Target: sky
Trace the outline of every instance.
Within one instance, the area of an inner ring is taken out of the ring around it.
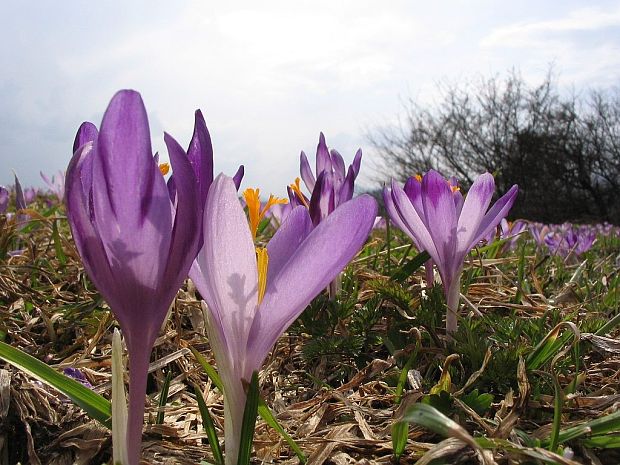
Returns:
[[[130,87],[141,92],[148,113],[154,149],[167,159],[162,131],[170,133],[186,148],[192,135],[194,110],[202,109],[213,140],[216,173],[234,174],[239,164],[245,165],[244,187],[260,187],[262,192],[284,196],[286,185],[299,175],[299,153],[303,149],[313,163],[320,130],[324,132],[329,147],[336,148],[349,163],[360,146],[364,153],[359,184],[371,188],[376,158],[366,136],[376,128],[399,124],[409,98],[430,104],[439,97],[438,82],[462,83],[484,76],[505,75],[514,68],[531,84],[540,83],[552,65],[561,88],[579,90],[617,86],[620,73],[620,1],[578,1],[564,0],[503,2],[487,0],[404,1],[339,0],[235,2],[148,0],[139,1],[5,0],[0,1],[0,158],[0,184],[11,185],[15,170],[24,186],[42,186],[39,170],[49,174],[67,168],[76,129],[85,119],[98,125],[108,102],[117,90]]]

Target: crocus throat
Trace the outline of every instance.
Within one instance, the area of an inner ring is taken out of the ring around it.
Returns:
[[[164,162],[164,163],[159,164],[159,169],[162,175],[167,175],[170,169],[170,165],[168,163]]]
[[[262,303],[266,289],[267,283],[267,279],[268,263],[269,261],[267,249],[262,247],[257,247],[256,250],[257,259],[258,281],[258,304]]]
[[[290,184],[290,186],[289,186],[299,199],[306,208],[309,208],[309,206],[302,192],[301,193],[300,183],[300,179],[301,178],[297,177],[294,183]]]
[[[260,195],[260,190],[248,188],[242,193],[248,209],[250,228],[253,239],[255,239],[260,222],[271,207],[276,204],[285,204],[289,202],[285,199],[281,199],[271,195],[263,208],[261,210]]]
[[[422,175],[420,174],[416,174],[415,177],[416,180],[421,183],[423,178],[422,179]]]

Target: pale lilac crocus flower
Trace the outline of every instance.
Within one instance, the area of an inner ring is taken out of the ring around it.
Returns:
[[[527,230],[527,222],[522,220],[518,220],[510,222],[504,218],[500,223],[500,240],[506,240],[505,250],[513,250],[522,234]]]
[[[415,205],[421,203],[422,175],[418,174],[411,177],[405,182],[404,190],[411,202]],[[463,199],[457,179],[455,177],[451,177],[448,181],[452,193],[455,206],[458,210],[462,207]],[[432,287],[434,283],[434,272],[433,268],[434,264],[432,258],[431,258],[425,262],[425,267],[426,283],[427,287]],[[407,234],[405,226],[399,222],[394,221],[397,227]],[[414,237],[413,242],[417,249],[420,251],[424,250]]]
[[[60,202],[62,202],[64,197],[65,189],[65,173],[59,170],[56,174],[49,177],[42,172],[40,172],[40,176],[47,185],[52,193],[57,197]],[[74,146],[74,152],[79,148]]]
[[[170,199],[165,181],[152,155],[149,127],[145,108],[140,96],[136,91],[122,90],[113,97],[104,115],[99,133],[89,123],[81,127],[77,137],[88,141],[76,150],[67,170],[66,187],[67,214],[77,249],[89,276],[109,305],[123,331],[129,355],[129,412],[126,440],[129,463],[124,465],[137,465],[139,461],[148,366],[151,350],[170,305],[186,276],[198,249],[200,225],[195,212],[199,207],[197,183],[192,168],[184,151],[174,139],[166,134],[165,140],[177,181],[177,201],[173,204]]]
[[[34,187],[24,188],[24,199],[26,204],[31,204],[36,198],[37,194],[37,190]]]
[[[208,195],[203,224],[204,244],[197,258],[203,277],[194,281],[207,305],[207,328],[210,342],[224,386],[226,465],[237,463],[241,427],[246,398],[244,385],[259,368],[279,337],[295,320],[310,302],[348,263],[365,243],[376,215],[376,202],[369,196],[363,195],[343,204],[315,228],[305,207],[297,207],[291,211],[265,248],[255,248],[253,235],[237,195],[233,180],[221,174],[214,182]],[[250,217],[250,224],[256,224],[256,219]],[[250,206],[250,212],[259,210]],[[257,194],[252,201],[259,201]]]
[[[495,188],[493,176],[488,173],[482,174],[475,180],[463,202],[455,202],[453,189],[448,181],[432,169],[423,178],[420,188],[420,195],[413,200],[396,182],[392,181],[391,189],[384,188],[384,199],[387,210],[392,220],[416,242],[422,250],[426,250],[434,261],[441,277],[448,308],[446,319],[446,332],[451,333],[457,329],[457,316],[460,292],[460,280],[465,257],[478,242],[497,226],[501,219],[506,216],[513,204],[518,190],[516,184],[488,210]]]

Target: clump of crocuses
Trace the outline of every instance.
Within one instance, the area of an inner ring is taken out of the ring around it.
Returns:
[[[288,189],[290,202],[293,207],[302,205],[309,209],[310,214],[313,224],[316,225],[330,214],[339,206],[352,198],[354,190],[354,183],[360,171],[362,152],[360,148],[356,153],[352,164],[346,169],[343,157],[334,149],[328,149],[324,135],[320,133],[316,154],[316,177],[310,167],[307,157],[302,150],[300,157],[300,170],[301,178],[310,193],[310,199],[300,189],[299,177]]]
[[[302,150],[300,157],[300,172],[301,178],[310,194],[309,198],[302,192],[299,177],[287,188],[291,207],[302,206],[308,209],[313,225],[317,225],[326,218],[341,205],[352,199],[354,191],[354,184],[360,170],[362,155],[361,148],[356,153],[352,163],[347,169],[343,158],[337,150],[328,148],[325,138],[321,131],[319,138],[319,142],[317,146],[315,164],[316,168],[315,175],[310,167],[307,157]],[[329,285],[329,293],[331,300],[335,298],[340,289],[340,276],[336,275]]]
[[[389,216],[396,225],[412,238],[419,248],[427,251],[437,267],[441,278],[448,309],[446,320],[446,332],[451,333],[457,329],[457,317],[460,292],[460,280],[465,257],[478,242],[496,228],[502,218],[506,216],[513,204],[518,190],[516,184],[489,209],[495,190],[494,177],[488,173],[480,175],[475,181],[464,199],[454,193],[460,189],[432,169],[420,181],[408,181],[406,192],[393,180],[390,188],[384,188],[383,196]]]
[[[198,250],[201,223],[196,212],[201,208],[197,180],[186,153],[172,137],[166,134],[165,139],[175,177],[175,203],[171,202],[165,180],[153,156],[146,111],[139,93],[125,89],[113,97],[104,115],[99,131],[90,123],[83,123],[76,137],[76,149],[67,171],[65,191],[68,218],[76,245],[89,276],[109,305],[121,326],[129,354],[129,414],[126,439],[128,465],[137,465],[139,461],[148,365],[153,344],[171,303],[184,280]]]
[[[196,285],[207,304],[207,324],[209,339],[224,386],[225,438],[226,464],[236,464],[239,450],[241,428],[246,398],[244,382],[249,382],[254,371],[258,370],[277,339],[295,320],[310,302],[348,263],[365,243],[374,222],[377,209],[376,202],[370,196],[364,195],[344,203],[315,227],[306,208],[299,205],[289,213],[266,247],[254,247],[254,228],[249,225],[236,192],[235,184],[231,178],[220,175],[211,186],[204,212],[204,244],[196,260],[203,276],[195,278]],[[250,225],[256,225],[266,212],[260,207],[258,191],[252,191],[245,195],[250,217]],[[270,197],[271,204],[278,201]]]

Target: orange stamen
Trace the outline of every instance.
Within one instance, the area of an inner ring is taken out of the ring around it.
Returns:
[[[243,196],[246,202],[248,209],[248,213],[251,233],[253,238],[255,239],[259,225],[265,215],[274,204],[285,204],[289,202],[285,199],[283,199],[270,195],[264,207],[261,210],[260,197],[260,190],[248,188],[243,192]]]
[[[297,196],[305,207],[309,209],[309,206],[302,192],[301,193],[300,183],[300,179],[301,178],[297,177],[294,183],[290,184],[289,186]]]
[[[267,249],[261,247],[257,247],[256,250],[257,260],[258,282],[258,304],[262,303],[266,289],[267,281],[268,261],[269,261]]]
[[[170,167],[169,163],[164,162],[164,163],[159,164],[159,169],[162,175],[167,175],[170,169]]]

